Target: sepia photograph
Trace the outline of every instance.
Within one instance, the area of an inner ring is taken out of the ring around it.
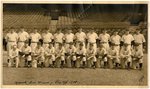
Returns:
[[[148,87],[148,3],[131,3],[127,4],[115,3],[112,4],[100,3],[43,3],[2,3],[2,37],[3,41],[2,50],[2,85],[5,86],[49,86],[47,87],[56,86],[58,87],[63,86],[70,86],[75,87],[84,86],[89,87],[87,86],[100,87],[104,86],[133,87]]]

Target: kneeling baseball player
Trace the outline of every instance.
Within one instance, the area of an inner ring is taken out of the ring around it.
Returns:
[[[92,66],[95,70],[96,66],[96,60],[97,62],[96,55],[96,50],[93,44],[90,44],[89,49],[87,49],[87,60],[90,64],[94,64]]]
[[[31,47],[29,46],[27,41],[26,41],[24,46],[22,48],[20,52],[21,57],[21,61],[22,59],[25,60],[25,66],[30,67],[31,67],[31,60],[32,62],[31,53]]]
[[[54,49],[52,42],[51,44],[50,42],[48,47],[46,47],[45,52],[45,64],[48,64],[49,67],[55,67],[55,47]]]
[[[76,52],[77,59],[76,62],[76,66],[77,68],[80,67],[80,62],[82,62],[82,64],[83,62],[82,67],[85,68],[86,62],[86,50],[84,46],[85,45],[81,43],[79,47]],[[78,63],[79,61],[79,65]],[[77,63],[77,61],[78,61],[78,62]],[[78,64],[78,65],[77,66],[77,64]]]

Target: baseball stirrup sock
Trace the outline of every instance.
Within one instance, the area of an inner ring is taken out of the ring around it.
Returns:
[[[10,59],[7,59],[8,64],[10,61]]]
[[[128,69],[130,66],[130,62],[127,63]]]
[[[55,61],[52,61],[52,64],[55,65]]]

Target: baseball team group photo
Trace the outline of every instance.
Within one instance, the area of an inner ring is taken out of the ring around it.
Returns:
[[[148,14],[147,9],[147,4],[24,4],[4,3],[3,6],[3,62],[3,85],[16,85],[19,81],[20,85],[41,85],[39,82],[40,81],[48,83],[43,85],[63,85],[65,80],[66,81],[65,85],[86,85],[107,86],[111,85],[126,86],[147,86],[148,77],[147,73],[148,59],[147,55],[148,53],[148,31],[147,22]],[[34,81],[34,84],[30,83]]]

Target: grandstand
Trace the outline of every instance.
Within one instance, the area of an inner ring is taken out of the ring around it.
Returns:
[[[146,8],[147,6],[142,4],[140,5],[128,5],[130,4],[120,5],[121,4],[116,5],[110,4],[112,5],[102,4],[104,5],[94,4],[95,5],[91,4],[80,5],[76,4],[68,5],[63,4],[57,5],[59,4],[54,5],[50,4],[51,5],[45,4],[46,5],[37,4],[39,5],[29,4],[4,4],[3,13],[3,27],[6,28],[14,27],[17,29],[21,26],[23,26],[30,31],[30,29],[34,28],[35,27],[39,29],[48,28],[52,29],[52,27],[59,28],[66,28],[70,27],[74,29],[74,28],[78,27],[82,27],[84,30],[92,28],[103,29],[103,28],[112,29],[122,29],[127,28],[133,25],[134,25],[138,26],[140,22],[147,22],[147,11],[145,14]],[[55,19],[55,25],[54,22],[53,22]]]

